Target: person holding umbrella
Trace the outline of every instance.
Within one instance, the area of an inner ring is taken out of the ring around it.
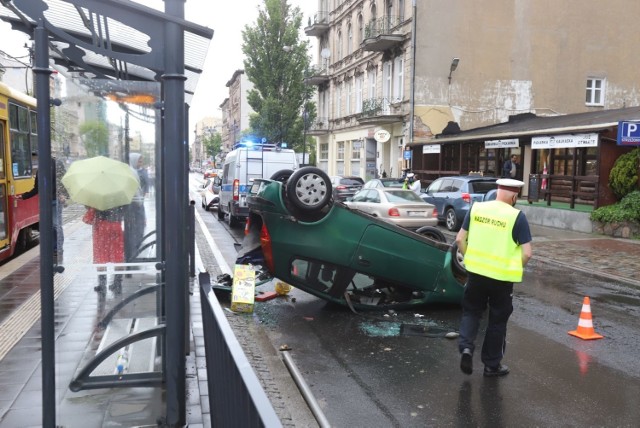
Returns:
[[[126,206],[130,204],[140,185],[138,178],[127,164],[101,156],[77,161],[72,164],[62,180],[62,184],[66,187],[72,200],[88,207],[83,219],[84,222],[92,225],[93,260],[95,264],[116,263],[124,263],[124,237],[122,227]],[[107,278],[105,273],[98,273],[98,284],[94,289],[101,293],[105,293]],[[120,292],[122,281],[122,275],[116,275],[111,288]],[[104,272],[106,267],[98,266],[98,272]]]

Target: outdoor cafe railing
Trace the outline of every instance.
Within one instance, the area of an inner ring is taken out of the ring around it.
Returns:
[[[531,174],[529,180],[529,201],[541,199],[545,201],[549,207],[553,201],[569,203],[571,209],[575,208],[575,204],[592,205],[596,208],[599,194],[598,189],[599,176],[580,176],[564,175],[542,174]]]

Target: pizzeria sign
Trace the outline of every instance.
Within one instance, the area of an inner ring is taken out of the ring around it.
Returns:
[[[531,144],[532,149],[570,148],[593,147],[598,147],[598,133],[589,133],[587,134],[573,134],[550,136],[532,137]]]

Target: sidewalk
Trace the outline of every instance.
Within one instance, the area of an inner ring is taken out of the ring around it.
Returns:
[[[73,394],[68,388],[68,379],[95,349],[88,349],[87,344],[94,344],[96,314],[104,308],[93,290],[94,274],[82,270],[80,261],[90,264],[90,231],[85,225],[73,224],[66,229],[65,257],[68,267],[64,274],[56,276],[56,292],[57,358],[65,358],[56,362],[59,422],[71,427],[70,421],[77,421],[81,427],[156,425],[156,417],[162,414],[163,399],[159,388],[123,388],[83,391]],[[40,426],[42,401],[39,308],[39,252],[36,248],[20,258],[0,266],[0,408],[0,428],[22,426]],[[532,225],[534,259],[634,285],[640,285],[640,242]],[[308,409],[288,374],[277,351],[271,348],[261,327],[248,318],[229,314],[230,323],[284,426],[311,426]],[[189,427],[210,426],[202,326],[200,315],[198,284],[194,282],[192,286],[191,351],[187,358],[187,412]],[[198,254],[213,279],[221,272],[214,251],[202,236],[198,222],[196,230]],[[133,287],[132,279],[128,279],[125,287]],[[112,295],[105,303],[114,303]]]
[[[533,248],[534,259],[609,279],[635,285],[640,287],[640,240],[634,240],[615,238],[595,234],[576,232],[535,225],[531,225],[533,240],[532,244]]]

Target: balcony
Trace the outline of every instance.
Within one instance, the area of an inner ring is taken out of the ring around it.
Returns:
[[[324,117],[316,117],[315,120],[307,125],[306,134],[312,136],[318,136],[328,134],[330,129],[328,118]]]
[[[306,75],[303,82],[307,85],[318,85],[323,84],[328,82],[330,78],[328,71],[328,65],[316,65],[311,68]]]
[[[329,22],[329,16],[328,12],[324,11],[320,11],[311,18],[310,16],[308,26],[303,30],[307,36],[312,36],[319,37],[323,35],[328,31],[330,27]]]
[[[402,121],[405,115],[403,103],[399,101],[395,103],[393,103],[386,98],[372,98],[363,100],[362,112],[357,119],[360,124],[387,124]]]
[[[365,34],[364,39],[361,45],[365,51],[382,52],[392,48],[402,43],[405,36],[399,33],[394,33],[394,29],[399,26],[401,22],[399,17],[383,17],[370,22],[365,28]]]

